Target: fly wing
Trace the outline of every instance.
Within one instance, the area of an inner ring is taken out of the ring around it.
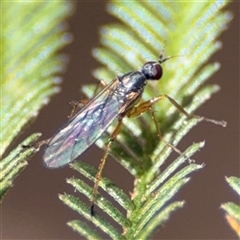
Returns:
[[[121,107],[117,98],[114,94],[114,90],[117,84],[117,81],[114,81],[105,88],[92,100],[82,109],[77,113],[75,117],[68,122],[50,141],[45,151],[43,156],[45,164],[50,168],[57,168],[67,164],[71,162],[75,159],[91,146],[101,135],[118,115]]]

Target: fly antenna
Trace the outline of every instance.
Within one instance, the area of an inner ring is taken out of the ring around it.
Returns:
[[[163,59],[163,54],[160,54],[158,62],[161,64],[166,61],[172,58],[177,57],[184,57],[184,55],[176,55],[164,58]]]
[[[165,48],[165,46],[164,46],[159,56],[158,62],[161,64],[166,61],[172,58],[177,57],[184,57],[184,55],[177,55],[171,56],[164,58]]]

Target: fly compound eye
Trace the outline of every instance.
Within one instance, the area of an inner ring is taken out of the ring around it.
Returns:
[[[142,69],[142,73],[145,75],[147,79],[152,80],[157,80],[161,78],[163,73],[163,70],[161,66],[158,62],[156,62],[150,61],[152,62],[148,62],[143,65]]]

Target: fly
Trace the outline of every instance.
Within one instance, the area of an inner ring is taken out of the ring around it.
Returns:
[[[222,121],[218,121],[200,116],[188,114],[176,101],[167,95],[160,95],[150,100],[137,105],[141,97],[147,82],[161,79],[163,72],[161,64],[171,57],[163,59],[161,54],[159,60],[146,62],[140,71],[134,71],[115,78],[112,82],[107,85],[91,100],[70,119],[65,126],[58,131],[51,139],[47,140],[47,146],[44,153],[43,158],[46,166],[50,168],[58,168],[70,163],[87,150],[106,130],[113,121],[117,119],[118,123],[111,136],[100,164],[98,172],[96,176],[92,199],[91,214],[94,215],[94,204],[102,174],[111,145],[116,138],[120,131],[122,126],[122,121],[124,117],[136,117],[149,110],[151,113],[156,126],[159,138],[163,141],[176,152],[181,155],[184,155],[180,150],[168,142],[162,137],[159,125],[152,109],[153,104],[163,99],[167,99],[181,112],[189,118],[195,118],[216,124],[226,126],[226,122]]]

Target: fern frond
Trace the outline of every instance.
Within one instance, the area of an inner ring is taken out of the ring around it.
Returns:
[[[27,165],[28,164],[26,160],[30,158],[35,154],[37,150],[34,148],[28,148],[24,150],[25,149],[21,146],[27,145],[26,146],[34,142],[39,138],[41,134],[33,134],[25,140],[16,148],[10,152],[8,156],[0,161],[0,167],[1,171],[0,178],[0,202],[2,201],[7,191],[13,185],[13,181],[19,174]]]
[[[238,237],[240,237],[240,205],[232,202],[228,202],[221,205],[221,208],[225,210],[226,214],[226,216],[225,216],[229,224],[233,230],[234,230]],[[238,195],[238,200],[240,196],[240,179],[237,177],[226,177],[226,180],[228,183],[232,188]]]
[[[35,117],[42,106],[46,104],[51,96],[57,93],[60,89],[58,85],[61,81],[60,75],[64,70],[67,60],[66,56],[57,53],[64,46],[70,43],[72,38],[70,34],[66,32],[66,25],[63,21],[72,13],[73,7],[72,3],[55,1],[56,2],[14,2],[5,1],[1,3],[2,36],[1,37],[1,58],[2,62],[1,71],[1,141],[0,156],[6,155],[6,150],[17,136],[26,124]],[[12,153],[1,160],[1,175],[3,178],[0,184],[4,191],[11,185],[13,180],[26,165],[26,159],[36,151],[33,149],[22,149],[18,147]],[[37,139],[38,135],[33,138]]]
[[[207,64],[208,59],[222,46],[216,39],[225,29],[232,16],[228,11],[223,10],[229,1],[186,2],[135,1],[112,1],[107,7],[109,13],[117,18],[121,23],[110,24],[101,28],[101,41],[102,47],[93,50],[94,57],[104,66],[93,72],[97,79],[113,79],[118,75],[138,69],[147,61],[156,61],[161,51],[166,48],[167,55],[176,56],[163,64],[164,74],[162,81],[148,84],[142,98],[146,101],[162,93],[170,95],[190,113],[191,113],[210,98],[212,94],[218,91],[219,87],[215,85],[206,85],[202,87],[209,77],[219,69],[220,65],[216,63]],[[113,230],[111,225],[108,233],[106,228],[107,220],[97,214],[96,218],[86,214],[85,210],[75,197],[71,196],[74,200],[70,202],[61,196],[64,203],[75,209],[88,220],[97,226],[111,238],[116,238],[122,234],[125,239],[146,239],[151,236],[155,229],[164,223],[175,210],[183,206],[184,201],[171,202],[172,197],[190,180],[189,175],[203,167],[203,165],[192,163],[187,165],[184,157],[180,156],[166,168],[166,161],[173,150],[160,140],[150,114],[144,114],[135,120],[124,119],[124,127],[111,148],[111,154],[135,177],[135,184],[130,197],[124,194],[124,199],[121,194],[122,190],[117,188],[111,181],[104,178],[99,185],[109,197],[114,197],[114,204],[109,202],[99,194],[96,203],[105,213],[122,226],[122,231],[117,229]],[[161,129],[166,140],[175,146],[199,121],[181,116],[174,106],[167,102],[161,101],[155,109],[158,121],[161,122]],[[91,188],[74,178],[67,181],[76,189],[85,195],[91,200]],[[87,167],[88,171],[83,170],[86,165],[82,163],[77,163],[72,166],[83,175],[94,182],[97,170]],[[190,157],[203,146],[203,142],[192,145],[184,152],[184,156]],[[114,127],[110,127],[103,137],[96,142],[99,147],[104,148]],[[86,233],[79,230],[80,221],[77,226],[70,223],[71,227],[87,238]],[[92,88],[85,87],[84,91],[89,97],[93,93]],[[118,204],[127,212],[125,218],[119,211]],[[114,186],[116,195],[112,195]]]

